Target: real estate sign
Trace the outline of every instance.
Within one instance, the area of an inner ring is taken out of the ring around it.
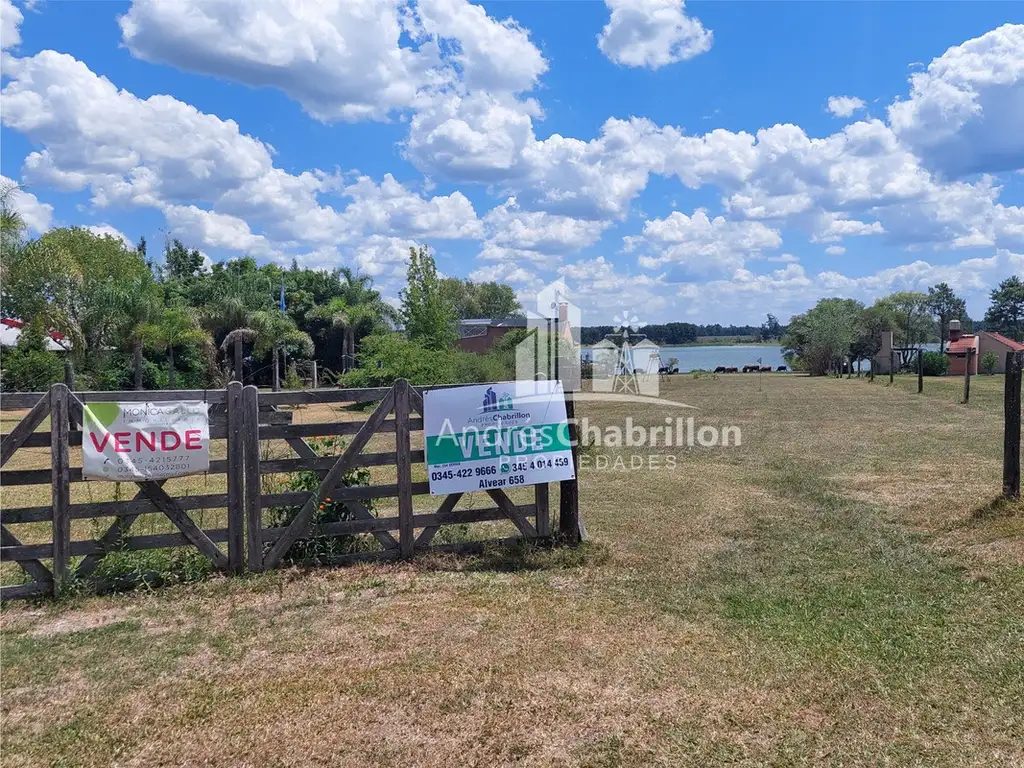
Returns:
[[[431,494],[438,494],[507,488],[573,479],[574,470],[562,384],[557,381],[537,382],[530,395],[517,394],[515,383],[477,385],[427,391],[424,396],[424,424],[426,459]]]
[[[83,447],[83,476],[87,479],[122,481],[155,480],[205,472],[209,470],[209,423],[207,403],[198,401],[174,401],[170,402],[99,402],[84,404]]]

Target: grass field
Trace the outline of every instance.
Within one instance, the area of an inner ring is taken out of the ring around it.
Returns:
[[[5,606],[2,612],[3,765],[563,765],[568,766],[760,764],[1022,764],[1024,750],[1024,507],[994,503],[1001,482],[1002,378],[975,378],[970,406],[958,405],[960,381],[928,379],[923,397],[912,379],[840,380],[778,375],[757,377],[673,376],[663,396],[699,407],[697,424],[741,427],[742,447],[659,451],[679,456],[676,469],[581,471],[581,510],[592,540],[579,550],[423,559],[407,564],[280,572],[120,595]],[[662,408],[591,403],[578,408],[593,424],[664,423]]]

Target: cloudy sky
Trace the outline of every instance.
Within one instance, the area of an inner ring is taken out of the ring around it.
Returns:
[[[592,325],[629,310],[643,321],[760,322],[767,311],[785,319],[827,294],[870,300],[884,293],[947,281],[968,298],[971,315],[983,315],[988,290],[1007,275],[1024,273],[1024,5],[1005,3],[684,3],[679,0],[568,0],[472,4],[463,0],[158,0],[77,2],[0,0],[2,59],[0,173],[25,187],[17,203],[33,231],[71,223],[160,244],[167,232],[217,259],[240,255],[316,267],[357,265],[393,296],[400,286],[410,243],[431,245],[445,274],[510,282],[524,297],[557,277],[564,278]]]

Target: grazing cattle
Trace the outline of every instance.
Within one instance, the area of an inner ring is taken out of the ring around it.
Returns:
[[[754,365],[746,365],[742,368],[743,373],[758,372],[760,366]]]
[[[760,369],[761,372],[772,372],[772,367],[770,366],[762,366]]]
[[[727,372],[727,368],[724,366],[719,366],[715,368],[714,373],[723,373]]]
[[[776,369],[777,372],[786,372],[787,370],[787,366],[785,365],[779,365]]]
[[[725,370],[726,373],[738,373],[739,371],[738,367],[726,367]]]

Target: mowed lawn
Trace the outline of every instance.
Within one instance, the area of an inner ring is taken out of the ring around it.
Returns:
[[[977,377],[969,406],[958,404],[961,381],[927,379],[925,395],[916,395],[916,381],[814,379],[789,375],[673,376],[662,395],[697,407],[696,424],[742,428],[740,448],[588,449],[581,479],[581,510],[592,541],[578,550],[417,560],[411,563],[276,573],[53,603],[7,605],[2,610],[2,765],[302,765],[563,765],[567,766],[763,764],[901,765],[1024,764],[1024,507],[993,503],[1001,485],[1002,377]],[[591,425],[663,424],[668,411],[655,405],[579,404]],[[629,471],[630,455],[677,455],[674,470],[664,458]],[[599,453],[609,456],[609,470],[594,469]]]

